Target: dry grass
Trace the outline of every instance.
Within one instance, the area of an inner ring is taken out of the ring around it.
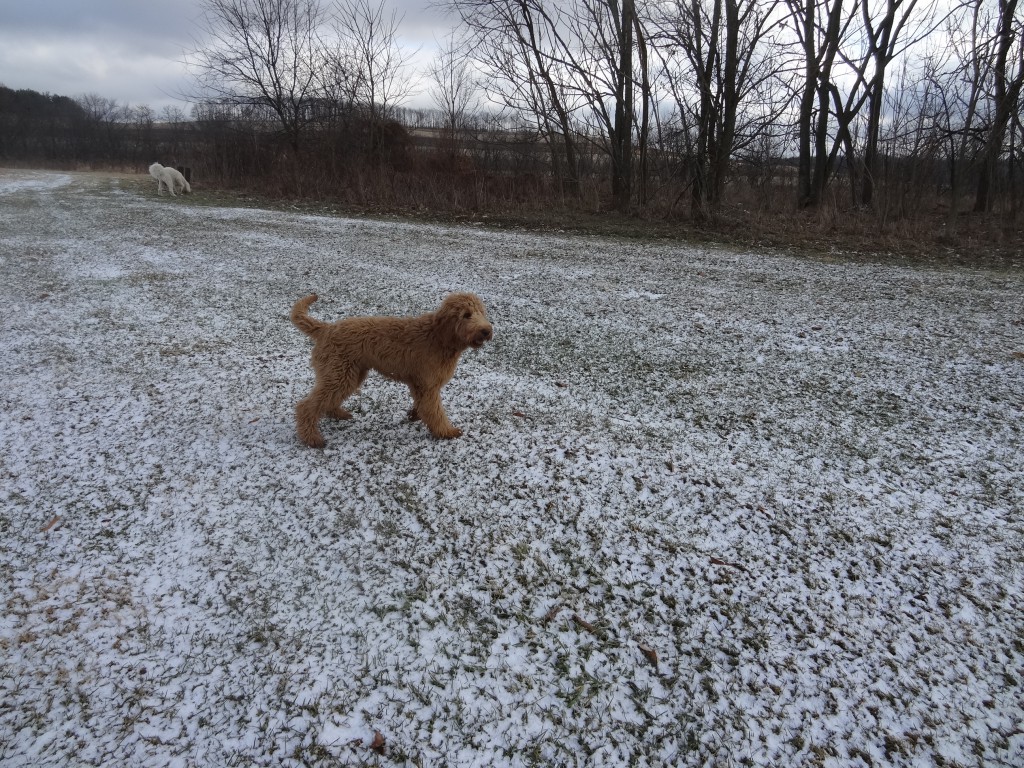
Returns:
[[[941,200],[922,206],[912,215],[899,216],[846,205],[833,199],[814,209],[798,211],[792,203],[796,193],[783,186],[766,193],[748,189],[731,189],[733,199],[712,217],[698,222],[691,217],[685,201],[671,207],[664,192],[650,206],[627,215],[611,210],[601,189],[584,190],[579,200],[565,198],[545,185],[498,183],[479,174],[457,180],[411,174],[383,174],[374,179],[362,176],[351,188],[342,192],[317,191],[312,184],[305,194],[288,193],[282,185],[202,185],[204,198],[215,204],[267,206],[318,213],[394,217],[441,223],[476,223],[496,228],[676,241],[683,243],[716,243],[818,256],[842,255],[858,259],[1005,267],[1017,267],[1024,263],[1024,220],[1004,215],[963,213],[953,218]]]
[[[330,215],[360,215],[441,223],[473,223],[496,228],[708,244],[722,244],[816,256],[841,256],[859,260],[1017,268],[1024,264],[1024,219],[1009,212],[982,214],[969,213],[970,200],[961,201],[961,213],[951,217],[947,198],[923,192],[914,197],[906,194],[876,211],[850,204],[846,187],[837,180],[828,199],[815,209],[797,210],[793,185],[779,184],[763,188],[739,181],[728,186],[728,201],[710,218],[698,221],[691,216],[686,192],[668,185],[651,190],[651,204],[626,216],[612,209],[606,188],[593,181],[585,183],[578,198],[562,196],[550,181],[533,174],[501,175],[475,170],[457,172],[420,163],[404,170],[353,168],[343,187],[311,175],[296,179],[293,174],[278,173],[257,179],[214,179],[197,164],[193,180],[200,204],[255,206]],[[96,173],[128,180],[147,171],[121,164],[111,169],[78,165],[53,169]]]

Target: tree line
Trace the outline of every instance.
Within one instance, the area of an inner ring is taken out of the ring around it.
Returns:
[[[205,0],[200,43],[187,58],[198,85],[192,115],[153,115],[146,107],[119,109],[98,97],[68,99],[0,90],[0,158],[35,155],[56,160],[137,162],[167,152],[221,183],[271,183],[284,194],[333,196],[356,202],[480,209],[536,205],[654,213],[710,221],[746,206],[786,205],[793,210],[844,209],[870,212],[887,220],[942,210],[952,225],[960,212],[997,213],[1014,221],[1022,198],[1024,47],[1024,14],[1012,0],[440,0],[455,23],[427,72],[414,72],[400,36],[402,18],[374,0]],[[434,109],[406,109],[416,81],[427,82]]]
[[[163,151],[177,153],[189,130],[189,119],[180,108],[169,107],[158,114],[147,106],[120,105],[114,100],[91,93],[75,98],[61,95],[42,94],[28,89],[15,90],[0,84],[0,160],[8,162],[42,163],[67,167],[95,165],[137,165],[151,160],[159,145]]]
[[[676,176],[685,180],[693,214],[712,215],[722,205],[727,185],[741,173],[769,173],[780,158],[795,158],[795,168],[776,169],[794,177],[795,205],[818,207],[829,192],[848,195],[851,202],[874,207],[879,188],[895,199],[924,182],[947,192],[951,208],[963,205],[966,194],[974,211],[991,211],[998,202],[1015,211],[1019,200],[1022,127],[1021,88],[1024,81],[1024,21],[1017,0],[963,0],[954,5],[934,0],[573,0],[447,0],[467,31],[465,49],[481,69],[489,95],[547,137],[553,165],[574,180],[580,146],[597,143],[607,157],[614,203],[623,210],[645,202],[663,170],[655,159],[674,158]]]

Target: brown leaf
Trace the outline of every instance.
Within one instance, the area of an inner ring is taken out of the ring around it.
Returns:
[[[647,661],[657,670],[658,666],[658,658],[656,650],[646,645],[638,643],[638,647],[641,652]]]
[[[739,570],[747,573],[747,568],[739,564],[735,563],[728,562],[715,557],[710,557],[710,562],[715,565],[731,567]]]
[[[544,623],[548,623],[554,619],[561,610],[563,606],[559,603],[556,603],[547,611],[542,620]]]
[[[386,744],[385,739],[381,733],[375,730],[373,739],[369,747],[369,749],[381,755],[385,755]]]
[[[572,620],[583,629],[595,635],[599,634],[599,631],[595,625],[585,620],[577,614],[573,614]]]
[[[61,521],[61,517],[55,515],[50,521],[41,528],[41,532],[47,532],[54,528]]]

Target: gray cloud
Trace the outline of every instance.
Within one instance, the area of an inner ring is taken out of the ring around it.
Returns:
[[[85,94],[95,94],[133,105],[146,104],[158,111],[168,105],[187,109],[186,96],[193,83],[183,62],[185,52],[191,49],[201,34],[202,0],[21,0],[0,0],[0,85],[75,97]],[[401,43],[419,51],[415,59],[416,66],[424,66],[431,58],[435,39],[441,39],[449,27],[440,12],[428,8],[428,0],[398,0],[390,5],[403,17]],[[416,99],[429,104],[429,98]]]
[[[0,14],[0,82],[11,88],[24,88],[70,96],[93,93],[125,103],[145,103],[157,109],[173,104],[181,106],[181,94],[187,89],[188,80],[182,59],[196,32],[195,22],[200,13],[198,0],[166,0],[141,2],[137,0],[49,1],[38,2],[6,2]]]

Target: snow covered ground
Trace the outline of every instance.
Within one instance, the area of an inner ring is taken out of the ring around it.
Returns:
[[[895,266],[589,238],[548,236],[203,206],[202,195],[158,199],[150,179],[0,171],[0,596],[0,766],[1019,766],[1024,764],[1024,279],[1020,272]],[[443,397],[464,438],[440,443],[405,418],[405,388],[374,376],[352,401],[353,421],[325,424],[326,451],[306,449],[293,438],[292,407],[312,383],[308,342],[286,319],[292,301],[315,289],[317,316],[419,313],[455,289],[478,291],[490,309],[497,339],[464,359]]]

